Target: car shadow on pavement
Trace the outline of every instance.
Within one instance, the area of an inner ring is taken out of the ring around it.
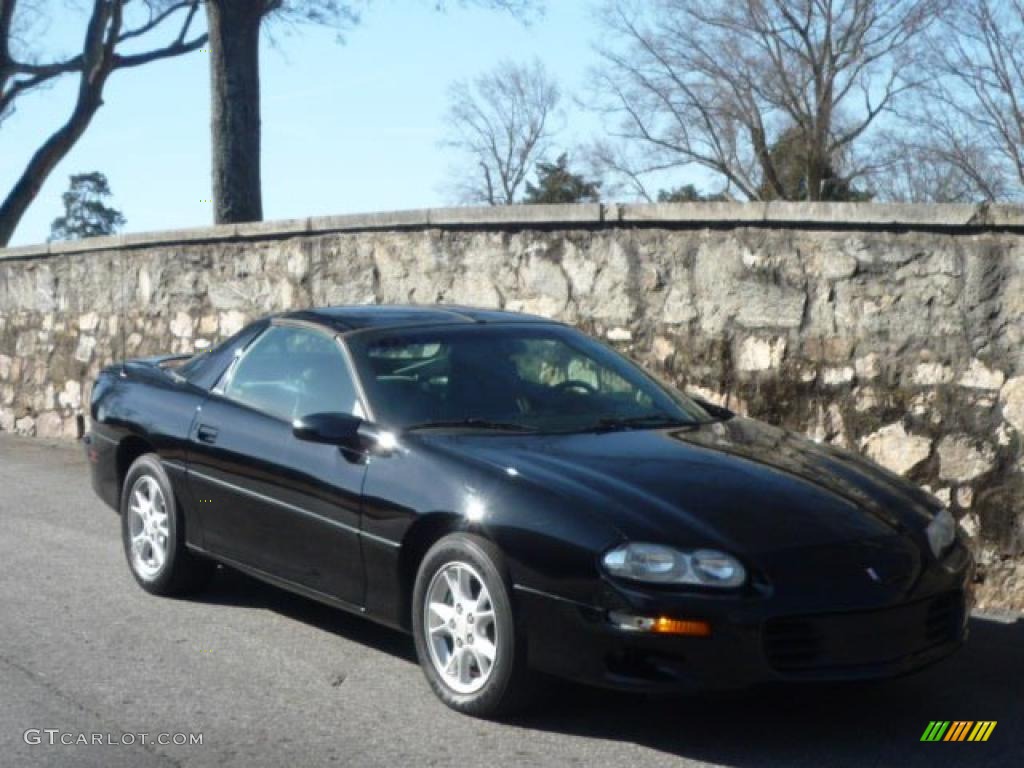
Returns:
[[[192,596],[190,600],[209,604],[264,609],[273,611],[289,618],[341,636],[348,640],[392,655],[416,664],[414,647],[410,636],[339,609],[332,607],[273,586],[228,567],[221,566],[208,588],[198,595]]]
[[[671,755],[730,766],[901,766],[965,765],[978,766],[1021,766],[1024,746],[1024,619],[1000,620],[971,618],[969,642],[957,655],[915,675],[882,682],[835,685],[781,686],[722,696],[644,697],[560,686],[544,708],[516,721],[523,727],[593,738],[630,742]],[[987,743],[924,743],[919,740],[931,720],[994,720],[998,723]]]

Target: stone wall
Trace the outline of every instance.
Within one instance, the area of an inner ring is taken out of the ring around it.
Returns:
[[[80,434],[90,381],[101,366],[120,357],[188,351],[228,336],[259,315],[293,307],[367,302],[460,303],[533,312],[577,324],[682,386],[751,415],[797,429],[816,439],[862,451],[946,500],[977,540],[984,569],[986,602],[1024,608],[1024,210],[1010,207],[764,204],[698,204],[665,206],[568,206],[438,210],[292,221],[110,238],[0,251],[0,430],[72,438]]]

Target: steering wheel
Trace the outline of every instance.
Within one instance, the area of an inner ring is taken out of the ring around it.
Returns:
[[[597,388],[585,381],[574,379],[568,379],[561,382],[553,387],[555,391],[560,392],[572,389],[578,390],[582,390],[590,395],[599,393]]]

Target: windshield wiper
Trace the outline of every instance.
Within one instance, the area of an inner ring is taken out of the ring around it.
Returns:
[[[472,418],[437,421],[432,421],[415,424],[404,428],[406,432],[415,430],[453,428],[466,428],[499,431],[535,432],[535,429],[519,423],[490,420],[470,417]]]
[[[650,427],[668,427],[697,426],[697,422],[687,420],[667,415],[651,415],[625,417],[603,417],[585,431],[611,431],[624,429]]]

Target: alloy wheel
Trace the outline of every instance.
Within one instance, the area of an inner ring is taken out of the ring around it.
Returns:
[[[168,509],[165,497],[157,481],[149,475],[142,475],[135,482],[131,489],[128,513],[130,517],[129,522],[130,552],[132,567],[141,578],[151,581],[158,575],[166,562],[170,538]]]
[[[498,653],[496,616],[490,594],[484,581],[476,570],[465,562],[450,562],[438,569],[427,590],[423,608],[423,620],[429,653],[433,666],[445,684],[457,693],[472,694],[482,689],[490,677]]]

